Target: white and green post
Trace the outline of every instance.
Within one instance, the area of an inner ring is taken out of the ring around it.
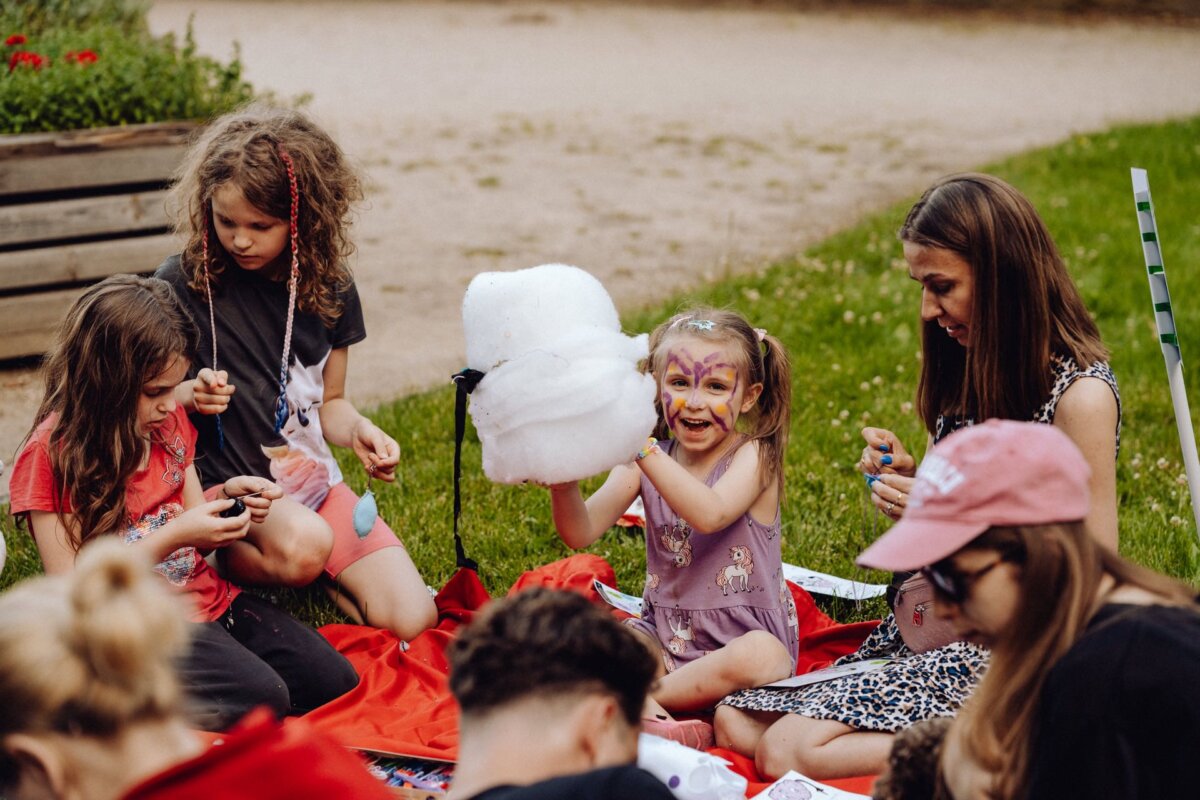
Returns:
[[[1183,375],[1181,351],[1171,304],[1146,169],[1133,168],[1131,172],[1134,196],[1146,267],[1161,349],[1164,357],[1177,428],[1197,532],[1200,536],[1200,508],[1197,503],[1200,493],[1200,465]]]

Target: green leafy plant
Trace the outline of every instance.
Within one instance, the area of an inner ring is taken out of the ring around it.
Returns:
[[[91,3],[50,3],[52,7],[74,7],[75,15],[65,15],[63,25],[47,25],[43,16],[29,17],[30,28],[0,28],[0,58],[0,133],[19,133],[90,128],[183,119],[205,119],[231,109],[255,96],[252,87],[242,76],[242,67],[237,51],[227,65],[198,53],[190,24],[181,44],[172,34],[159,37],[150,36],[144,25],[144,8],[135,15],[123,14],[128,4],[98,1]],[[0,24],[15,25],[23,20],[6,10],[0,14]],[[94,15],[83,14],[84,7],[95,7]]]

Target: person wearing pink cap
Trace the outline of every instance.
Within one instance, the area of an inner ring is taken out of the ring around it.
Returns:
[[[1200,751],[1200,687],[1195,680],[1200,662],[1200,608],[1193,588],[1123,559],[1097,541],[1088,529],[1090,465],[1070,437],[1054,426],[992,420],[956,434],[934,448],[918,469],[903,519],[858,557],[861,566],[894,571],[918,569],[934,587],[935,613],[952,624],[960,638],[991,648],[991,666],[974,695],[950,727],[942,747],[940,777],[951,798],[1149,798],[1195,796],[1194,762]]]
[[[898,233],[911,276],[921,286],[922,362],[916,405],[933,444],[978,421],[995,418],[1043,422],[1063,430],[1087,457],[1093,501],[1088,517],[1089,529],[1101,543],[1117,548],[1116,455],[1119,447],[1120,403],[1116,380],[1107,363],[1107,351],[1043,221],[1028,199],[1002,179],[972,172],[940,179],[913,205]],[[816,779],[873,773],[882,769],[894,734],[924,719],[954,716],[988,666],[986,649],[933,634],[920,594],[929,590],[903,585],[908,575],[896,575],[898,595],[909,600],[903,609],[887,616],[857,651],[838,663],[885,657],[897,659],[884,669],[787,691],[751,689],[726,697],[716,716],[718,742],[755,758],[766,774],[777,775],[794,767]],[[858,466],[871,480],[871,500],[891,520],[903,517],[912,491],[917,462],[892,430],[864,428],[866,444]]]

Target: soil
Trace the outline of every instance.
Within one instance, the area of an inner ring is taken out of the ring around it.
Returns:
[[[476,273],[562,261],[588,269],[604,283],[621,310],[644,305],[697,285],[795,253],[866,214],[918,192],[935,177],[1116,123],[1200,114],[1200,29],[1113,21],[1007,21],[994,17],[819,12],[753,7],[653,7],[608,3],[160,1],[149,13],[153,30],[183,32],[190,16],[200,50],[227,60],[239,42],[246,75],[257,87],[285,97],[311,93],[309,112],[332,132],[365,172],[368,198],[356,223],[356,273],[371,336],[351,353],[348,392],[363,407],[437,385],[464,364],[460,306],[463,290]],[[40,388],[32,368],[0,369],[0,458],[9,461],[35,410]]]

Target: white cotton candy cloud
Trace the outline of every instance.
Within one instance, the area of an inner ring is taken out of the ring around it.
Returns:
[[[617,312],[607,292],[593,276],[576,267],[554,264],[506,273],[481,273],[471,282],[463,299],[463,313],[468,367],[487,373],[471,395],[470,412],[483,446],[483,469],[491,480],[502,483],[538,482],[557,483],[593,476],[627,461],[643,446],[656,421],[654,378],[639,372],[638,363],[647,356],[648,336],[629,337],[621,333]]]

